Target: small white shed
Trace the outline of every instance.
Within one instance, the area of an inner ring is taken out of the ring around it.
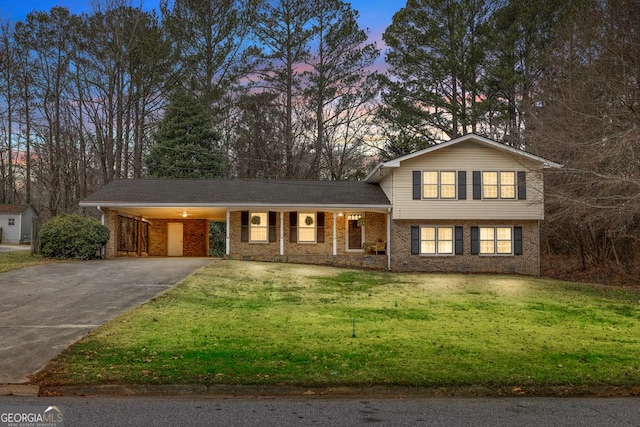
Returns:
[[[0,204],[0,243],[9,244],[17,244],[30,242],[32,233],[32,221],[37,215],[34,209],[30,205],[25,206],[6,204]]]

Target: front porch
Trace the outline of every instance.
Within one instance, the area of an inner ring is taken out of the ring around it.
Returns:
[[[390,229],[388,210],[380,209],[357,210],[353,209],[292,208],[276,210],[272,207],[249,210],[240,208],[198,207],[138,207],[130,206],[125,208],[102,208],[104,222],[112,231],[111,238],[107,244],[105,254],[109,258],[123,256],[170,256],[201,257],[209,255],[211,222],[224,222],[225,234],[225,257],[231,259],[299,263],[385,270],[389,268],[390,255],[387,245]]]

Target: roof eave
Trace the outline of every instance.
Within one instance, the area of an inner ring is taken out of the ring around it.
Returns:
[[[328,204],[308,203],[288,203],[284,204],[264,203],[195,203],[197,202],[183,203],[125,202],[109,201],[82,201],[78,204],[82,207],[129,208],[168,208],[183,207],[188,208],[192,207],[213,208],[223,208],[231,210],[236,210],[250,208],[269,208],[287,210],[305,208],[317,208],[334,210],[355,209],[387,209],[392,207],[390,203],[386,204],[374,204],[368,203],[364,204],[350,203],[341,204],[339,203]]]

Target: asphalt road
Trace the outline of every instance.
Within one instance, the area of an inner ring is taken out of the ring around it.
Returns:
[[[306,425],[315,426],[466,426],[481,427],[520,426],[580,426],[640,426],[640,400],[635,398],[508,398],[350,399],[207,399],[128,397],[116,398],[110,397],[72,398],[68,397],[22,398],[13,396],[0,398],[0,414],[7,406],[55,405],[62,411],[65,427],[74,426],[110,427],[115,426],[195,426],[248,426],[273,427]]]
[[[0,384],[27,382],[27,375],[37,371],[66,348],[94,328],[163,292],[194,271],[212,261],[206,258],[119,258],[115,259],[79,262],[46,264],[0,274]]]

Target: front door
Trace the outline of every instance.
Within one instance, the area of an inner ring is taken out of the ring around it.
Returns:
[[[167,231],[168,233],[167,243],[168,241],[167,255],[170,256],[179,257],[183,256],[183,223],[167,223],[168,229]]]
[[[347,246],[348,250],[361,250],[363,246],[362,247],[363,235],[363,228],[360,222],[362,215],[358,214],[353,214],[347,216],[347,233],[348,239]]]

